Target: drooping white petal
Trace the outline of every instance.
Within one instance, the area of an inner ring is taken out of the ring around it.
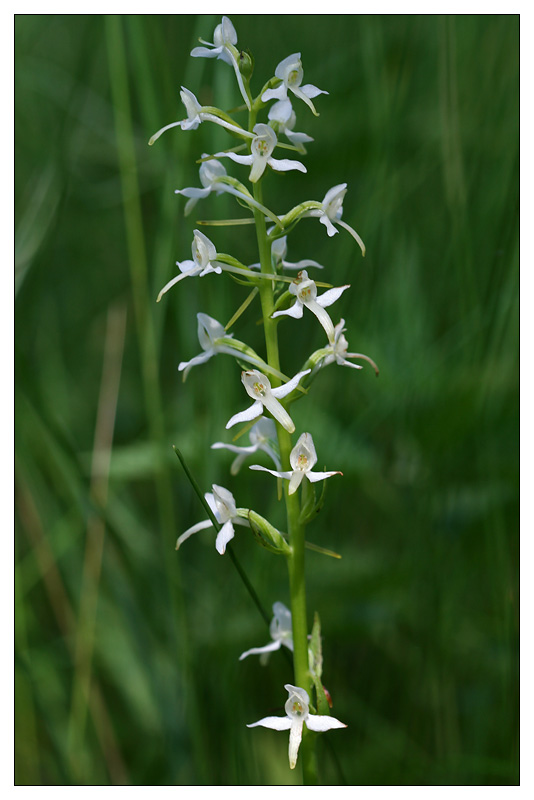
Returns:
[[[326,226],[328,236],[331,237],[338,233],[337,229],[332,223],[328,215],[324,214],[318,218],[320,222]]]
[[[300,470],[295,470],[291,475],[290,482],[289,480],[288,494],[291,495],[295,493],[299,487],[302,481],[305,476],[311,474]]]
[[[234,538],[235,533],[234,528],[231,521],[226,521],[218,533],[215,546],[220,555],[225,554],[226,546],[231,539]]]
[[[289,764],[291,769],[295,768],[297,760],[299,747],[302,739],[303,723],[303,719],[291,719],[288,756],[289,754]]]
[[[287,90],[284,84],[282,84],[275,88],[267,89],[262,95],[261,99],[263,102],[267,102],[273,99],[279,100],[283,100],[287,98]]]
[[[300,91],[308,98],[312,99],[322,94],[328,95],[329,93],[328,91],[322,90],[315,86],[311,84],[307,84],[300,87]]]
[[[278,641],[273,641],[266,645],[262,647],[258,647],[252,648],[244,652],[239,656],[239,661],[243,660],[250,655],[259,655],[267,653],[273,652],[281,648],[282,644],[281,640],[276,640]]]
[[[322,732],[333,729],[347,728],[347,725],[332,717],[327,715],[316,715],[308,714],[308,715],[305,721],[308,729],[318,732]]]
[[[342,473],[338,471],[322,472],[317,472],[309,471],[305,474],[310,482],[313,483],[324,480],[328,478],[338,474],[342,475]]]
[[[232,416],[226,425],[226,429],[233,427],[236,423],[250,421],[256,418],[262,414],[263,408],[262,404],[258,399],[247,409]]]
[[[249,468],[256,471],[263,471],[267,472],[276,477],[280,478],[284,478],[289,480],[292,476],[293,473],[289,471],[277,471],[264,467],[260,465],[251,465]]]
[[[231,152],[226,153],[224,152],[219,152],[214,155],[218,158],[223,157],[228,157],[236,163],[244,165],[251,165],[253,160],[253,155],[241,155]]]
[[[297,300],[290,308],[283,310],[277,311],[272,314],[272,319],[280,316],[289,316],[293,318],[298,319],[302,318],[303,314],[303,305]]]
[[[206,47],[200,47],[196,46],[189,54],[193,57],[198,57],[217,58],[221,54],[223,50],[223,46],[216,48],[209,49]]]
[[[212,357],[216,354],[214,349],[209,349],[198,355],[194,357],[188,362],[180,362],[178,366],[178,371],[184,371],[184,380],[186,379],[189,372],[194,366],[197,366],[206,362]]]
[[[176,546],[176,550],[178,550],[182,543],[192,535],[199,531],[213,526],[212,520],[205,520],[194,525],[181,534],[177,541]]]

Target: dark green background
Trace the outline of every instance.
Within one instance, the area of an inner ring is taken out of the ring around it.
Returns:
[[[223,276],[183,282],[156,305],[155,295],[189,253],[195,220],[240,215],[231,198],[209,199],[187,220],[174,189],[197,185],[200,153],[231,145],[225,132],[205,124],[195,132],[172,130],[149,149],[146,141],[159,127],[184,116],[178,89],[185,84],[204,102],[230,108],[240,100],[230,66],[187,55],[199,36],[210,41],[219,18],[204,16],[19,16],[15,20],[16,70],[16,782],[20,784],[284,784],[300,780],[287,766],[287,735],[244,726],[282,706],[292,670],[279,652],[265,669],[253,658],[238,663],[239,652],[268,641],[268,632],[229,558],[217,555],[209,530],[174,551],[175,536],[205,516],[170,446],[180,446],[204,491],[215,481],[234,491],[238,505],[251,506],[284,527],[270,477],[244,470],[237,479],[229,476],[230,455],[208,449],[212,441],[229,439],[223,424],[246,404],[237,366],[224,355],[193,371],[184,386],[175,367],[199,352],[194,314],[201,310],[226,323],[247,292]],[[349,183],[343,215],[367,243],[365,260],[345,230],[330,240],[317,220],[302,221],[290,240],[289,259],[314,258],[326,265],[325,280],[351,286],[331,312],[346,319],[350,348],[374,357],[381,374],[331,367],[318,377],[309,398],[294,408],[297,429],[312,431],[322,465],[345,474],[329,481],[325,509],[308,531],[309,540],[343,554],[339,561],[310,552],[308,563],[309,610],[319,610],[323,624],[326,684],[334,701],[332,713],[349,724],[318,741],[325,784],[517,784],[518,771],[518,16],[249,15],[232,17],[241,45],[257,58],[252,89],[258,90],[290,52],[301,51],[306,80],[331,93],[317,98],[318,118],[297,102],[298,128],[315,137],[305,158],[309,173],[267,177],[265,199],[280,214],[302,199],[320,200],[333,184]],[[284,563],[239,530],[233,549],[265,606],[288,598]],[[322,329],[306,315],[280,325],[284,372],[294,374],[311,349],[322,346]],[[219,248],[247,263],[257,260],[252,227],[206,229]],[[98,407],[114,438],[109,471],[92,460]],[[262,350],[256,305],[235,325],[235,335]],[[91,664],[93,687],[88,707],[83,694]],[[228,162],[228,170],[244,179],[247,171]],[[113,389],[120,372],[115,418]]]

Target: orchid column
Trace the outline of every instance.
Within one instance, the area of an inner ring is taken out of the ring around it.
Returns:
[[[365,249],[359,234],[342,219],[347,183],[338,184],[326,192],[323,201],[306,200],[282,215],[266,207],[261,186],[270,172],[308,171],[300,160],[273,157],[276,148],[304,155],[306,143],[313,141],[309,135],[294,131],[296,116],[292,103],[296,99],[307,105],[306,113],[318,114],[312,100],[325,92],[310,84],[303,84],[303,71],[299,52],[283,59],[255,98],[250,89],[253,58],[237,48],[237,34],[230,20],[225,16],[214,31],[214,40],[193,49],[191,56],[221,59],[234,70],[247,124],[245,128],[231,115],[213,106],[202,106],[191,91],[182,86],[181,96],[188,117],[163,127],[150,139],[151,144],[172,127],[191,132],[206,122],[222,126],[237,145],[219,153],[201,155],[199,180],[202,186],[176,190],[188,199],[184,211],[188,215],[202,198],[227,192],[248,210],[248,218],[225,221],[227,225],[253,221],[260,262],[247,266],[234,255],[219,252],[214,242],[198,228],[193,230],[192,259],[176,262],[180,272],[166,283],[157,299],[186,279],[231,275],[250,291],[226,326],[203,312],[197,312],[199,341],[203,352],[178,366],[185,380],[193,367],[202,365],[220,353],[231,357],[240,365],[242,387],[253,403],[230,417],[226,429],[244,423],[241,433],[250,433],[250,446],[219,441],[212,448],[235,453],[231,475],[235,477],[247,456],[263,452],[271,466],[251,465],[252,470],[270,473],[283,485],[286,531],[281,531],[255,510],[238,507],[233,494],[226,487],[215,485],[201,499],[210,518],[192,526],[178,537],[177,548],[193,534],[212,527],[216,528],[216,550],[223,556],[236,532],[234,524],[242,527],[269,552],[286,557],[289,576],[289,609],[278,600],[273,605],[272,644],[247,650],[241,658],[254,653],[269,654],[284,644],[293,652],[293,683],[287,683],[286,717],[266,717],[250,725],[289,731],[289,767],[295,768],[300,751],[304,783],[317,783],[317,769],[314,756],[314,733],[347,726],[328,714],[330,699],[323,686],[320,620],[316,611],[311,633],[308,624],[305,575],[305,547],[333,556],[330,550],[305,542],[306,527],[323,504],[324,490],[317,498],[315,485],[342,472],[313,470],[318,459],[310,432],[298,432],[290,413],[291,405],[306,396],[317,374],[331,363],[360,370],[362,366],[348,359],[365,360],[379,373],[369,357],[348,351],[343,318],[335,325],[328,310],[350,286],[335,287],[309,278],[307,269],[324,269],[311,258],[292,263],[286,260],[288,235],[302,219],[317,217],[332,238],[341,226],[352,235],[364,255]],[[299,372],[291,378],[284,372],[278,338],[278,326],[289,319],[313,321],[313,315],[325,333],[326,345],[309,356]],[[263,321],[265,357],[227,331],[259,296]],[[241,179],[230,176],[220,159],[229,159],[247,172],[248,187]],[[258,121],[259,115],[267,111],[267,121]],[[283,134],[288,143],[278,141]]]

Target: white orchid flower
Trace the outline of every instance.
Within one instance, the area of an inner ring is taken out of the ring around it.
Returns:
[[[288,494],[290,495],[296,492],[305,477],[312,483],[324,480],[338,474],[342,475],[340,471],[320,472],[311,471],[317,462],[317,457],[313,439],[310,433],[303,433],[290,453],[290,464],[293,471],[276,471],[257,465],[250,466],[250,470],[265,471],[276,477],[289,480]]]
[[[197,275],[201,277],[214,272],[218,274],[222,273],[222,267],[215,260],[217,252],[215,246],[207,236],[198,230],[194,230],[194,236],[192,246],[192,250],[193,260],[187,260],[176,263],[180,270],[180,274],[171,279],[162,289],[157,298],[158,303],[164,294],[173,286],[184,278]]]
[[[153,145],[156,140],[166,131],[175,127],[179,127],[183,130],[195,130],[202,122],[209,121],[213,122],[229,130],[242,136],[252,138],[253,135],[249,132],[221,117],[214,113],[210,107],[201,106],[195,95],[189,90],[182,86],[180,94],[181,99],[187,111],[187,118],[169,124],[163,127],[152,136],[149,141],[149,145]]]
[[[261,451],[265,452],[272,460],[277,468],[281,466],[275,443],[277,439],[276,428],[275,424],[272,419],[262,417],[258,421],[252,428],[249,433],[250,446],[241,446],[217,442],[211,445],[211,449],[226,449],[233,453],[237,454],[231,466],[230,471],[232,475],[237,475],[243,463],[248,456]]]
[[[308,369],[296,374],[291,380],[277,388],[272,389],[269,379],[263,374],[257,370],[243,371],[241,375],[242,382],[248,395],[254,399],[254,404],[244,411],[232,416],[226,425],[227,430],[240,422],[250,421],[263,414],[263,408],[267,409],[278,422],[290,433],[294,432],[295,426],[289,415],[279,401],[291,393],[298,385],[302,377],[312,371]]]
[[[302,132],[297,132],[293,130],[296,123],[296,115],[292,107],[290,100],[287,98],[273,104],[269,110],[268,115],[269,122],[277,124],[278,134],[283,133],[287,138],[301,153],[306,154],[306,149],[304,144],[314,141],[312,137]]]
[[[228,543],[235,536],[234,524],[249,526],[248,520],[237,516],[237,510],[233,494],[225,488],[214,484],[212,486],[213,492],[204,494],[206,500],[220,525],[222,526],[217,535],[215,546],[220,555],[224,554]],[[208,519],[194,525],[184,532],[178,539],[176,545],[176,550],[178,550],[182,543],[192,535],[202,530],[213,526],[212,520]]]
[[[184,372],[183,379],[185,380],[191,368],[204,363],[219,353],[231,355],[240,359],[256,365],[260,365],[260,359],[246,353],[238,345],[243,344],[234,340],[238,346],[232,346],[233,334],[228,334],[221,323],[204,313],[197,313],[199,342],[204,352],[196,356],[188,362],[179,362],[178,371]]]
[[[302,270],[298,275],[296,280],[289,285],[289,292],[296,296],[296,302],[288,309],[272,313],[273,318],[285,315],[298,319],[302,318],[304,307],[308,308],[317,318],[326,332],[329,342],[334,342],[335,330],[331,319],[325,308],[333,304],[350,285],[345,285],[341,287],[335,287],[317,296],[317,287],[314,281],[309,278],[306,271]]]
[[[343,202],[347,189],[347,184],[343,183],[332,187],[326,194],[321,204],[320,208],[309,209],[303,216],[319,217],[319,221],[324,224],[327,230],[328,236],[332,237],[338,232],[336,225],[344,227],[353,237],[357,242],[361,249],[363,257],[365,254],[365,246],[359,234],[341,218],[343,211]]]
[[[368,362],[373,368],[378,377],[379,370],[375,362],[369,357],[363,354],[357,353],[348,353],[348,343],[344,335],[345,329],[345,320],[341,319],[334,329],[334,338],[325,349],[326,353],[321,362],[321,368],[332,363],[357,369],[362,369],[362,366],[348,361],[349,358],[362,359]]]
[[[319,115],[310,99],[322,94],[328,94],[328,92],[318,89],[316,86],[309,84],[302,86],[303,75],[303,71],[300,53],[295,53],[282,60],[276,67],[275,74],[282,82],[279,86],[273,89],[267,89],[261,96],[262,101],[267,102],[272,99],[281,100],[288,99],[288,89],[292,92],[309,106],[315,116]]]
[[[292,618],[290,610],[281,602],[275,602],[273,605],[273,618],[270,624],[269,630],[272,641],[265,646],[252,648],[244,652],[240,655],[239,660],[242,660],[251,655],[257,654],[261,656],[260,661],[266,664],[266,656],[272,652],[280,649],[284,645],[293,652],[292,625]]]
[[[174,192],[189,198],[185,206],[184,215],[190,214],[198,201],[207,197],[213,192],[217,195],[224,193],[231,194],[249,205],[257,208],[263,212],[267,210],[251,196],[238,188],[241,184],[228,177],[225,166],[219,161],[205,153],[202,156],[203,160],[199,169],[199,177],[203,188],[189,187]]]
[[[251,104],[250,99],[247,94],[237,59],[240,53],[235,46],[238,39],[236,31],[229,17],[223,16],[221,23],[216,26],[214,33],[214,42],[211,43],[199,40],[208,47],[196,47],[192,50],[190,56],[197,57],[217,58],[231,65],[234,69],[241,94],[249,110],[251,110]]]
[[[287,235],[276,239],[272,242],[271,249],[271,262],[274,273],[281,268],[289,270],[301,270],[312,267],[322,269],[325,267],[312,259],[304,259],[297,262],[290,262],[286,260],[288,250],[287,243]],[[251,269],[256,268],[261,269],[261,264],[258,262],[250,265]],[[273,227],[267,232],[272,233]]]
[[[302,172],[307,172],[306,168],[301,162],[288,159],[275,159],[271,155],[277,143],[277,137],[274,131],[270,126],[263,123],[258,123],[253,127],[254,137],[251,144],[251,154],[245,156],[230,152],[220,152],[215,154],[215,158],[224,157],[231,158],[234,162],[244,165],[251,165],[249,180],[253,183],[257,182],[262,176],[267,166],[278,172],[283,172],[293,170],[298,170]]]
[[[336,718],[326,715],[314,715],[309,713],[309,695],[304,689],[287,684],[283,687],[287,690],[289,697],[285,704],[286,717],[269,716],[246,726],[250,728],[260,726],[279,731],[290,730],[289,745],[289,764],[291,769],[295,769],[304,723],[310,731],[322,732],[332,729],[346,728],[347,726]]]

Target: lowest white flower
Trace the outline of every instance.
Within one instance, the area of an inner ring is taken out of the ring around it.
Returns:
[[[211,449],[226,449],[233,453],[237,454],[231,466],[230,471],[232,475],[236,475],[247,457],[259,451],[265,452],[272,460],[277,468],[280,468],[280,460],[274,444],[277,438],[275,422],[271,419],[262,417],[254,424],[249,433],[250,446],[240,446],[221,442],[217,442],[211,445]]]
[[[219,353],[228,354],[259,366],[261,359],[257,359],[243,351],[239,346],[241,343],[235,340],[238,346],[232,346],[233,334],[228,334],[220,323],[208,315],[203,313],[197,313],[199,342],[204,352],[196,356],[188,362],[180,362],[177,370],[185,372],[183,378],[185,380],[191,368],[204,363],[214,356]]]
[[[288,309],[275,312],[271,316],[275,318],[284,315],[299,319],[303,317],[303,308],[307,307],[317,318],[323,327],[330,342],[334,342],[335,329],[332,321],[325,308],[333,304],[350,285],[345,285],[341,287],[334,287],[317,297],[317,287],[314,281],[309,278],[306,271],[302,270],[294,281],[289,285],[289,292],[296,296],[296,302]]]
[[[251,109],[251,103],[246,91],[242,75],[239,69],[238,60],[239,52],[235,46],[237,43],[237,33],[229,17],[223,16],[221,23],[216,26],[214,33],[214,42],[211,43],[199,40],[208,47],[195,47],[191,52],[191,56],[198,57],[217,58],[231,65],[234,69],[241,94],[249,110]]]
[[[378,377],[379,370],[375,362],[369,357],[363,354],[357,353],[348,353],[348,342],[344,335],[346,329],[344,328],[345,320],[341,319],[334,329],[334,339],[325,349],[325,355],[321,362],[321,367],[334,363],[344,366],[351,367],[357,369],[362,369],[362,366],[348,361],[349,358],[362,359],[368,362],[373,368]]]
[[[184,278],[197,275],[201,277],[212,272],[219,274],[222,272],[222,267],[215,260],[217,251],[214,245],[208,237],[200,231],[195,229],[192,247],[193,260],[187,260],[176,263],[180,270],[180,273],[169,281],[162,289],[157,298],[158,303],[164,294],[173,286]]]
[[[277,66],[275,72],[275,76],[281,80],[281,84],[277,87],[273,89],[267,89],[261,96],[262,101],[267,102],[272,99],[281,100],[288,99],[288,89],[292,92],[309,106],[315,116],[319,115],[310,99],[322,94],[328,94],[328,92],[318,89],[316,86],[309,84],[302,86],[303,75],[303,71],[300,53],[295,53],[282,60]]]
[[[249,469],[260,471],[265,471],[276,477],[289,480],[288,494],[293,494],[298,488],[305,477],[312,483],[324,480],[337,474],[343,475],[340,471],[320,472],[311,471],[317,462],[317,457],[313,439],[310,433],[303,433],[290,453],[290,464],[293,471],[275,471],[259,465],[251,465]]]
[[[220,152],[215,154],[215,158],[227,157],[240,164],[252,166],[248,179],[254,183],[261,178],[267,166],[278,172],[297,170],[306,173],[306,168],[301,162],[289,159],[275,159],[271,155],[277,143],[277,137],[274,131],[270,126],[263,123],[257,123],[253,129],[254,137],[251,144],[251,154],[245,156],[230,152]]]
[[[269,379],[263,374],[257,370],[243,371],[241,375],[241,380],[248,395],[254,399],[254,404],[244,411],[232,416],[226,425],[227,430],[239,422],[251,421],[262,414],[263,408],[267,409],[278,422],[290,433],[294,432],[295,426],[288,413],[278,400],[290,394],[298,385],[302,377],[312,371],[308,369],[296,374],[291,380],[277,388],[272,389]]]
[[[278,134],[283,133],[287,138],[301,153],[306,154],[305,144],[314,141],[312,137],[302,132],[294,131],[296,120],[296,115],[292,107],[290,100],[287,98],[273,104],[269,110],[268,117],[271,123],[276,123],[277,130]]]
[[[250,655],[255,654],[260,655],[265,663],[265,656],[270,653],[279,649],[284,645],[293,652],[292,625],[291,611],[281,602],[275,602],[273,605],[273,618],[270,624],[269,630],[272,641],[266,645],[261,647],[252,648],[244,652],[240,655],[239,660],[243,660]]]
[[[261,719],[257,722],[246,725],[250,728],[260,726],[279,731],[290,730],[289,745],[289,764],[291,769],[295,769],[304,723],[310,731],[322,732],[332,729],[346,728],[347,726],[336,718],[326,715],[314,715],[309,713],[309,694],[303,689],[286,683],[284,687],[289,695],[285,705],[286,717],[269,716]]]
[[[336,225],[344,227],[353,237],[357,242],[361,249],[363,255],[365,256],[365,246],[359,234],[341,218],[343,211],[343,202],[347,189],[347,184],[343,183],[332,187],[325,195],[319,208],[312,208],[305,212],[304,216],[319,217],[319,221],[324,224],[327,230],[328,236],[332,237],[338,232]]]
[[[175,127],[179,127],[183,130],[195,130],[203,121],[211,121],[229,130],[242,136],[251,138],[252,134],[238,126],[219,116],[209,107],[203,107],[191,91],[182,86],[180,94],[181,99],[186,108],[187,118],[169,124],[163,127],[152,136],[149,141],[149,145],[153,145],[156,140],[165,132],[170,129]]]
[[[237,516],[237,510],[233,494],[225,488],[214,484],[212,486],[213,492],[204,494],[205,498],[217,520],[222,526],[217,535],[215,546],[220,555],[224,554],[228,543],[235,536],[234,524],[249,526],[248,520]],[[178,539],[176,545],[176,550],[178,550],[182,543],[192,535],[199,531],[213,526],[212,520],[208,519],[194,525],[184,532]]]

